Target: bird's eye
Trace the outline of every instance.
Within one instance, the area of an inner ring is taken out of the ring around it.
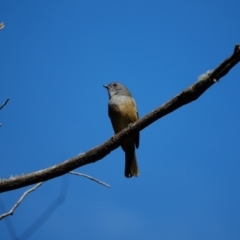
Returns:
[[[118,84],[114,83],[113,86],[116,87],[117,85]]]

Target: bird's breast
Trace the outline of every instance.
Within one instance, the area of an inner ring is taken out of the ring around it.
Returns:
[[[138,118],[136,106],[135,102],[133,98],[129,96],[115,95],[109,101],[109,116],[112,122],[113,127],[115,132],[119,132],[125,128],[131,123],[135,122]]]

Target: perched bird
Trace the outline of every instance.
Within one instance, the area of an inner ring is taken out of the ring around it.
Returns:
[[[133,99],[131,94],[126,87],[121,84],[117,82],[114,82],[107,85],[103,85],[108,91],[109,96],[108,109],[108,114],[111,120],[112,125],[116,134],[122,130],[127,127],[132,123],[139,119],[136,104],[134,99]],[[121,145],[122,148],[125,153],[125,177],[129,178],[133,176],[138,177],[139,173],[135,151],[135,147],[138,148],[139,146],[139,142],[140,136],[139,132],[130,136],[123,141]]]

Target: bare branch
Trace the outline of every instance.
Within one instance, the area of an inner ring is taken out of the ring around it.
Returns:
[[[32,239],[31,237],[33,236],[36,231],[42,227],[42,226],[59,207],[63,204],[65,200],[67,195],[68,185],[68,177],[64,177],[66,178],[61,178],[61,182],[62,182],[60,187],[58,196],[47,206],[45,206],[45,210],[43,209],[41,210],[41,214],[34,220],[32,220],[30,226],[20,235],[13,239],[21,240]]]
[[[75,169],[88,164],[93,163],[103,158],[112,151],[121,145],[121,142],[130,135],[142,130],[157,120],[183,106],[197,99],[209,88],[216,82],[230,71],[240,60],[240,45],[236,45],[233,54],[222,63],[214,70],[198,81],[173,98],[169,101],[129,126],[101,145],[94,148],[85,153],[70,159],[64,162],[46,169],[17,177],[12,179],[4,179],[0,181],[0,192],[10,191],[16,189],[36,183],[46,181],[65,174]]]
[[[0,110],[6,105],[9,100],[8,98],[0,107]],[[2,126],[1,122],[0,124],[0,128]],[[1,23],[0,26],[1,27]],[[2,28],[0,28],[0,29],[1,29]]]
[[[15,204],[10,211],[1,215],[0,216],[0,220],[1,220],[6,217],[10,215],[13,215],[13,213],[15,210],[20,204],[26,196],[27,195],[31,192],[33,191],[41,185],[42,185],[42,182],[35,185],[35,186],[23,193],[23,194],[20,198]]]
[[[8,103],[9,99],[8,99],[0,106],[0,110]]]
[[[72,171],[68,173],[73,174],[78,176],[82,176],[94,181],[106,187],[111,188],[111,186],[99,180],[88,175]]]

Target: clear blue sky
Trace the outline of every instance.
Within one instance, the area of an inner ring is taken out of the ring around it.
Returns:
[[[102,85],[117,80],[128,87],[136,100],[141,117],[167,101],[197,80],[199,75],[216,67],[231,54],[236,43],[240,43],[239,22],[240,1],[159,1],[155,0],[145,1],[138,0],[124,1],[97,0],[87,1],[17,1],[1,0],[0,21],[5,23],[5,28],[0,31],[1,54],[0,61],[0,104],[10,97],[9,103],[0,112],[1,133],[0,177],[5,178],[46,168],[84,152],[106,141],[114,134],[107,113],[108,95]],[[156,122],[141,132],[140,145],[137,155],[141,174],[138,178],[126,179],[124,175],[124,155],[120,147],[97,163],[82,167],[78,171],[90,175],[108,183],[112,188],[108,189],[89,180],[71,175],[48,181],[26,198],[13,215],[0,223],[1,240],[15,239],[16,235],[24,239],[59,239],[116,239],[213,240],[239,240],[240,234],[240,111],[240,64],[224,78],[205,93],[199,100],[183,107]],[[28,187],[0,195],[0,211],[9,209]],[[61,188],[66,200],[60,205],[54,202]]]

